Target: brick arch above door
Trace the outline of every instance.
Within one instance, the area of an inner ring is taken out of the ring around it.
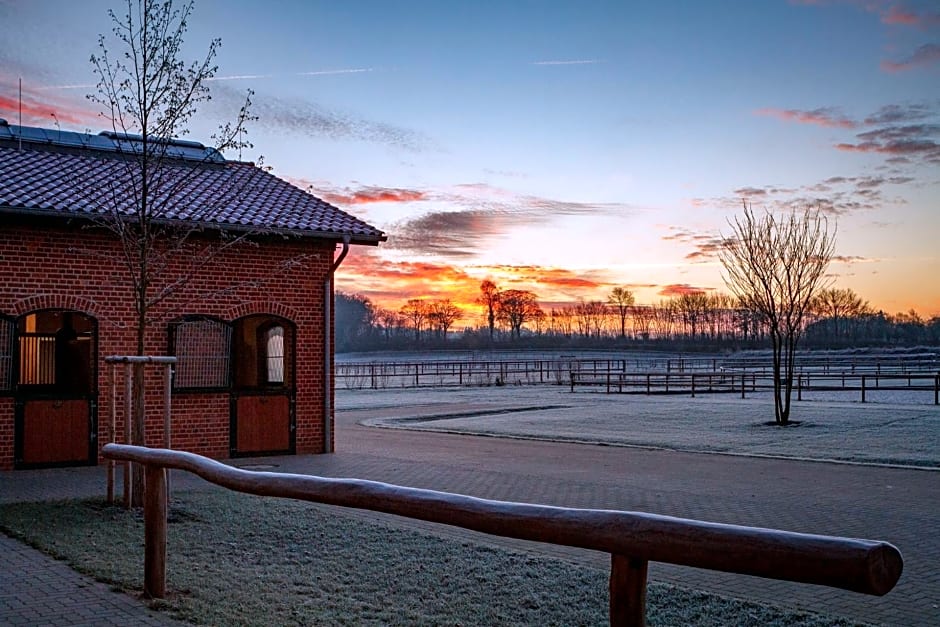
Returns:
[[[236,320],[244,317],[258,315],[272,315],[281,317],[290,321],[296,321],[301,317],[298,311],[281,303],[273,301],[253,301],[235,306],[229,309],[224,317],[228,320]]]
[[[15,301],[13,305],[14,314],[18,316],[35,311],[44,310],[72,310],[96,318],[101,318],[99,307],[95,301],[80,296],[60,293],[51,293],[49,294],[37,294]]]

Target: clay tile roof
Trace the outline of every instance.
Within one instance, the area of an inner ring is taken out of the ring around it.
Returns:
[[[374,244],[387,239],[383,232],[334,206],[250,163],[225,160],[219,153],[196,142],[167,141],[160,164],[151,177],[151,205],[158,210],[160,219],[195,223],[211,228],[294,234],[298,236],[338,239],[348,234],[351,243]],[[107,133],[92,135],[14,126],[0,119],[0,212],[69,217],[103,215],[116,210],[129,216],[137,210],[127,190],[139,184],[141,176],[136,157],[140,152],[140,137]]]

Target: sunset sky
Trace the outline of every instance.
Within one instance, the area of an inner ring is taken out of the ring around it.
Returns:
[[[635,2],[391,1],[359,2],[200,0],[190,21],[186,59],[202,59],[212,37],[222,38],[212,102],[202,108],[188,138],[206,142],[221,121],[233,120],[246,89],[254,89],[257,120],[248,128],[255,147],[241,158],[262,161],[283,177],[388,232],[388,242],[376,249],[356,246],[339,271],[337,287],[396,310],[410,297],[447,298],[471,306],[485,277],[502,287],[532,290],[547,307],[584,300],[605,300],[615,285],[632,288],[639,303],[651,303],[689,289],[725,290],[714,248],[744,200],[771,211],[818,206],[838,228],[836,258],[830,268],[835,287],[848,287],[888,314],[915,308],[923,317],[940,314],[940,2],[936,0],[747,0]],[[85,95],[95,90],[90,58],[100,33],[111,33],[107,8],[125,12],[118,0],[0,0],[0,117],[18,122],[18,79],[23,78],[23,124],[99,132],[106,127]]]

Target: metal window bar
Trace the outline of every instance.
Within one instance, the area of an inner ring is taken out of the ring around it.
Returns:
[[[19,385],[55,385],[55,334],[46,334],[31,333],[19,335]]]
[[[176,325],[174,331],[174,344],[177,361],[176,372],[174,379],[174,388],[218,388],[228,386],[231,346],[231,327],[223,323],[212,320],[194,320],[182,322]]]
[[[13,364],[14,330],[15,326],[14,321],[0,318],[0,390],[10,390],[13,386]]]
[[[265,350],[267,370],[267,383],[284,383],[284,327],[276,326],[269,329],[266,333],[266,345]]]

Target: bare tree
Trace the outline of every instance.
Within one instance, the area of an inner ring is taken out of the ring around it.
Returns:
[[[821,318],[832,320],[832,327],[831,331],[839,338],[846,333],[845,324],[846,319],[861,316],[872,312],[869,304],[850,288],[828,288],[820,290],[813,300],[812,305],[812,312]]]
[[[386,309],[381,308],[376,311],[376,319],[383,332],[385,343],[391,342],[393,335],[397,336],[401,334],[403,328],[405,323],[403,316],[399,313]]]
[[[653,305],[638,305],[631,308],[632,319],[633,325],[634,339],[649,340],[654,319],[656,313]]]
[[[529,291],[512,289],[501,292],[496,318],[509,326],[511,334],[517,338],[521,337],[521,329],[526,322],[535,318],[542,311],[535,294]]]
[[[458,319],[462,318],[462,312],[460,308],[452,303],[450,299],[434,300],[428,304],[427,311],[427,316],[429,324],[435,326],[442,340],[446,339],[448,331]]]
[[[489,330],[490,340],[492,342],[495,330],[496,314],[498,309],[500,298],[500,290],[493,281],[487,279],[482,281],[480,286],[481,294],[476,302],[484,306]]]
[[[157,305],[184,288],[195,275],[221,251],[244,240],[245,233],[235,236],[220,229],[214,242],[197,224],[216,224],[218,214],[226,204],[221,198],[198,207],[187,207],[182,193],[198,174],[198,167],[179,167],[177,139],[188,133],[188,126],[199,105],[209,100],[208,83],[218,70],[213,61],[221,42],[213,39],[204,58],[188,64],[181,59],[187,23],[193,8],[192,1],[176,9],[171,0],[127,0],[126,13],[120,17],[109,9],[112,26],[114,53],[104,35],[99,37],[98,52],[89,59],[98,78],[97,92],[87,97],[102,107],[101,116],[111,125],[114,143],[120,148],[122,170],[100,190],[86,190],[97,206],[96,224],[111,232],[120,243],[119,261],[126,270],[132,286],[136,321],[136,355],[143,355],[152,312]],[[249,145],[244,139],[245,123],[250,120],[250,92],[233,123],[222,126],[214,137],[215,146],[203,152],[206,161],[217,160],[225,149],[239,150]],[[144,369],[135,368],[132,443],[144,445]],[[131,501],[136,507],[142,504],[142,476],[135,471]],[[174,262],[187,269],[181,272],[166,272]],[[238,194],[233,188],[225,193]]]
[[[682,320],[686,327],[689,338],[694,341],[702,330],[703,324],[707,315],[708,296],[704,291],[698,290],[683,293],[675,298],[676,309],[681,316]]]
[[[625,287],[615,287],[608,296],[607,303],[615,307],[620,320],[620,338],[626,338],[626,321],[631,309],[635,302],[635,297],[631,290]]]
[[[785,425],[789,423],[795,352],[809,310],[816,291],[824,286],[825,274],[833,253],[835,232],[818,210],[807,210],[802,213],[793,212],[780,216],[767,212],[757,216],[746,202],[743,214],[729,222],[732,232],[730,237],[724,238],[719,254],[724,270],[724,279],[730,290],[748,308],[758,313],[767,325],[772,345],[773,359],[775,416],[776,424]]]
[[[416,343],[420,341],[420,334],[428,319],[429,308],[427,302],[422,299],[410,299],[400,308],[400,314],[406,318],[410,323],[414,331]]]

